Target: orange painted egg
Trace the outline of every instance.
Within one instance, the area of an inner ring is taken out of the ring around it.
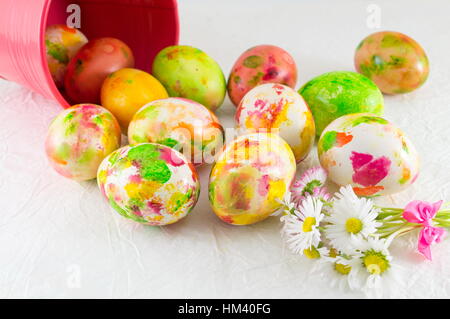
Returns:
[[[160,99],[164,99],[168,97],[168,93],[159,81],[151,75],[143,71],[130,68],[124,68],[109,75],[104,82],[101,91],[101,101],[102,105],[113,113],[118,120],[124,132],[127,132],[128,126],[134,115],[139,109],[148,103]]]

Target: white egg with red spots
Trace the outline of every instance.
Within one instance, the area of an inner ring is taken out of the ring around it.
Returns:
[[[343,116],[330,123],[323,132],[318,143],[318,150],[320,163],[327,171],[331,180],[340,186],[351,185],[357,195],[363,196],[382,195],[397,193],[405,189],[415,182],[419,173],[419,156],[414,146],[401,130],[387,120],[369,113],[357,113]]]
[[[270,83],[260,85],[250,90],[241,101],[238,107],[235,118],[237,129],[244,134],[257,131],[262,132],[267,132],[279,134],[290,146],[295,156],[296,161],[299,162],[307,156],[313,146],[315,137],[315,126],[312,114],[302,97],[293,89],[287,86],[279,84]]]

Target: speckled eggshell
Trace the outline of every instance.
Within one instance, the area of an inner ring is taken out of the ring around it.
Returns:
[[[51,123],[48,132],[45,145],[46,149],[46,153],[50,163],[55,170],[64,177],[80,181],[95,179],[99,165],[106,156],[120,147],[121,135],[119,124],[112,114],[108,111],[100,106],[91,104],[82,104],[76,105],[61,112]]]
[[[206,159],[211,159],[212,163],[216,152],[222,148],[224,141],[224,130],[216,116],[204,106],[194,101],[182,98],[168,98],[154,101],[146,105],[135,114],[130,124],[128,131],[128,136],[130,144],[135,144],[147,142],[151,142],[166,145],[176,149],[181,152],[196,165],[203,164]]]
[[[312,112],[315,121],[316,131],[316,135],[320,136],[325,127],[334,120],[342,116],[347,114],[368,112],[380,116],[384,114],[384,102],[383,95],[375,84],[368,78],[356,72],[340,71],[336,71],[320,75],[307,82],[298,92],[302,95]]]
[[[180,152],[163,145],[148,143],[144,143],[134,146],[126,146],[113,153],[104,160],[99,168],[97,180],[101,192],[115,210],[123,216],[139,223],[156,226],[168,225],[176,222],[183,218],[190,212],[197,202],[200,190],[200,186],[197,174],[194,168]]]
[[[263,133],[253,133],[238,137],[226,145],[219,155],[210,175],[209,188],[209,199],[214,212],[222,221],[235,225],[248,225],[264,220],[281,206],[278,200],[282,199],[292,182],[296,169],[296,162],[290,146],[277,134]]]
[[[64,78],[69,62],[81,47],[89,41],[82,32],[74,28],[70,28],[65,25],[51,25],[46,29],[45,38],[46,54],[49,70],[55,83],[58,88],[62,88],[64,84]]]
[[[399,32],[385,31],[371,34],[359,43],[355,53],[355,64],[356,70],[374,81],[383,93],[390,94],[397,94],[410,92],[420,87],[425,82],[428,77],[429,71],[429,64],[427,56],[422,47],[415,40]]]
[[[315,138],[315,126],[312,114],[302,97],[293,89],[285,85],[271,83],[259,85],[248,92],[241,101],[235,116],[236,126],[240,133],[247,133],[267,130],[266,131],[272,133],[278,133],[291,147],[293,151],[297,162],[299,162],[307,156],[313,146]]]
[[[273,45],[259,45],[249,49],[241,55],[235,63],[232,69],[229,77],[227,86],[228,90],[228,94],[233,104],[237,107],[246,93],[256,86],[265,83],[277,83],[286,85],[293,88],[295,87],[297,80],[297,68],[294,60],[290,54],[281,48]]]
[[[107,76],[101,88],[101,99],[102,105],[113,113],[118,120],[124,132],[127,132],[129,123],[132,119],[135,113],[142,107],[148,103],[155,100],[167,98],[168,93],[159,81],[151,75],[141,70],[130,68],[123,68]]]
[[[74,57],[69,62],[64,80],[65,88],[68,98],[75,103],[101,103],[100,96],[102,85],[108,75],[123,68],[133,68],[135,62],[133,54],[131,50],[125,43],[118,39],[105,37],[94,39],[90,41],[80,49]]]
[[[226,81],[223,73],[218,63],[201,50],[190,46],[180,45],[168,47],[160,51],[155,58],[153,64],[152,73],[164,86],[171,97],[180,97],[193,100],[205,106],[213,112],[222,105],[226,94]]]
[[[340,186],[351,184],[356,194],[362,196],[394,194],[403,190],[414,183],[419,173],[419,158],[414,146],[402,131],[386,120],[368,113],[360,113],[343,116],[332,122],[324,131],[318,143],[318,150],[320,163],[327,170],[330,179]]]

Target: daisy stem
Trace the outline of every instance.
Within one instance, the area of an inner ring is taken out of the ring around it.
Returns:
[[[417,228],[417,226],[407,226],[409,227],[405,227],[400,229],[396,232],[395,237],[397,238]]]
[[[380,228],[380,229],[387,228],[391,228],[393,226],[397,226],[405,224],[403,223],[405,222],[401,220],[397,220],[395,221],[390,221],[384,222],[383,220],[383,224]]]
[[[435,215],[438,217],[443,217],[450,218],[450,211],[440,211]]]
[[[388,207],[374,206],[377,208],[383,211],[390,212],[403,212],[404,209],[402,208],[394,208]]]
[[[448,220],[443,220],[439,218],[434,218],[433,220],[438,226],[448,228],[450,227],[450,221]]]
[[[379,232],[381,238],[386,238],[396,233],[395,237],[398,237],[402,235],[419,227],[421,226],[416,224],[404,223],[406,224],[402,227],[397,228],[390,230],[382,232]]]
[[[378,214],[377,220],[378,219],[383,219],[389,217],[397,217],[402,215],[403,211],[395,211],[391,212],[382,210],[382,212]]]
[[[378,206],[374,206],[377,208],[381,210],[381,213],[380,211],[379,215],[382,218],[389,216],[400,216],[403,214],[404,210],[403,208],[391,208]],[[445,216],[446,217],[450,218],[450,209],[445,209],[439,211],[436,216],[441,217]],[[447,203],[448,206],[450,203]]]
[[[397,214],[381,213],[379,213],[377,217],[377,219],[383,219],[389,217],[393,217],[397,215]]]

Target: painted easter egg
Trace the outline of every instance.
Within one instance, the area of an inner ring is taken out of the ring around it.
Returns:
[[[356,50],[354,59],[356,70],[370,79],[375,82],[382,92],[389,94],[407,93],[419,88],[427,79],[429,72],[429,64],[427,56],[423,48],[414,40],[408,36],[398,32],[385,31],[371,34],[360,42]]]
[[[362,196],[393,194],[403,190],[412,184],[418,176],[419,170],[419,157],[414,146],[401,130],[386,120],[368,113],[360,113],[343,116],[332,122],[323,132],[318,143],[318,152],[321,165],[327,170],[330,179],[340,186],[352,185],[356,194]]]
[[[52,122],[49,128],[45,144],[47,156],[52,167],[60,174],[65,177],[79,181],[95,179],[99,165],[106,156],[120,147],[121,135],[119,124],[112,114],[107,110],[98,105],[90,104],[80,104],[67,109],[60,113]]]
[[[234,105],[238,106],[241,100],[247,92],[258,85],[266,83],[277,83],[286,85],[293,88],[295,87],[297,80],[297,68],[294,60],[290,54],[281,48],[273,45],[260,45],[251,48],[244,52],[237,60],[232,68],[228,81],[227,87],[229,96]]]
[[[82,46],[88,42],[88,40],[82,32],[74,28],[70,28],[65,25],[52,25],[46,28],[45,37],[46,54],[49,70],[55,83],[58,88],[62,88],[64,84],[64,78],[67,68],[69,62]]]
[[[212,111],[220,107],[222,104],[226,94],[226,83],[224,75],[218,63],[205,53],[199,49],[189,46],[184,46],[179,45],[167,47],[158,53],[154,60],[152,73],[164,86],[171,97],[180,97],[190,99],[202,104]]]
[[[240,102],[235,115],[236,127],[242,133],[265,131],[272,133],[278,133],[291,147],[297,162],[299,162],[307,156],[313,146],[315,138],[315,126],[313,117],[311,112],[301,96],[292,88],[279,84],[262,84],[249,91]]]
[[[114,152],[104,160],[99,168],[97,179],[99,187],[102,193],[116,211],[123,216],[137,222],[148,225],[160,226],[175,223],[187,215],[195,205],[199,197],[200,185],[196,171],[186,158],[176,150],[163,145],[148,143],[144,143],[134,146],[126,146]]]
[[[149,102],[160,99],[164,99],[168,97],[167,91],[158,80],[149,74],[140,70],[129,68],[124,68],[109,75],[104,82],[101,91],[101,98],[102,106],[111,111],[117,118],[124,132],[127,131],[129,123],[137,111]]]
[[[112,38],[98,38],[91,41],[82,47],[69,63],[65,77],[65,88],[68,96],[74,103],[100,103],[100,93],[103,82],[109,74],[123,68],[130,68],[134,67],[134,60],[133,53],[127,45],[118,39]]]
[[[214,212],[222,220],[233,225],[244,225],[256,223],[265,219],[281,207],[280,202],[289,188],[295,175],[296,167],[295,157],[290,147],[278,134],[264,133],[252,133],[238,137],[226,145],[218,156],[210,175],[209,188],[209,200]]]
[[[150,142],[166,145],[176,149],[182,153],[196,165],[204,163],[213,163],[215,154],[222,149],[224,141],[224,131],[217,117],[209,110],[204,106],[194,101],[182,98],[169,98],[151,102],[139,110],[134,116],[130,124],[128,131],[128,136],[130,144],[134,144]]]
[[[383,95],[375,84],[368,78],[356,72],[338,71],[323,74],[314,78],[305,84],[298,92],[302,95],[312,112],[315,121],[316,129],[316,134],[318,137],[329,123],[337,118],[347,114],[368,112],[381,116],[384,112],[384,102]]]

